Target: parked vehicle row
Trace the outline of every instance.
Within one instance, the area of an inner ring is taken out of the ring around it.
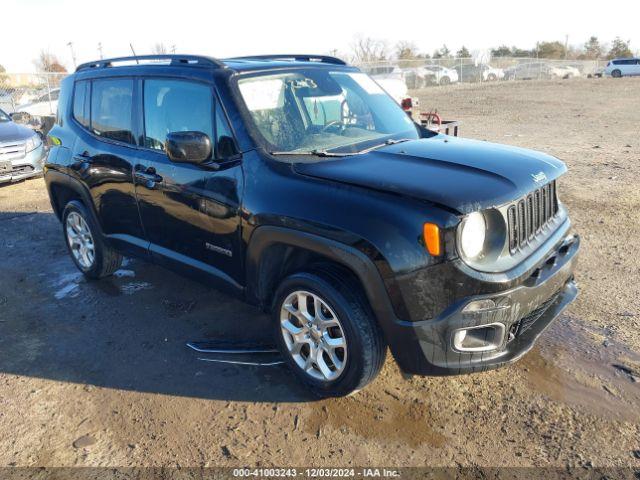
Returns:
[[[14,122],[9,114],[0,109],[0,183],[16,181],[39,175],[42,173],[44,160],[46,152],[42,139],[38,133],[32,129]]]
[[[406,97],[406,89],[417,89],[435,85],[446,85],[459,82],[489,82],[501,80],[565,79],[577,78],[585,75],[589,77],[600,77],[605,75],[615,77],[640,75],[640,58],[626,58],[610,60],[605,68],[594,70],[592,66],[585,73],[585,64],[580,62],[568,63],[554,63],[547,61],[524,61],[505,69],[495,67],[485,63],[461,63],[449,68],[445,66],[431,63],[409,67],[404,67],[393,65],[363,67],[363,71],[367,72],[390,92],[400,92],[393,97]]]

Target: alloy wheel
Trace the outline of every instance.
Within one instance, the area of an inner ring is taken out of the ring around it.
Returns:
[[[71,251],[75,259],[82,268],[88,269],[93,266],[95,259],[95,247],[94,240],[88,225],[84,218],[76,212],[72,212],[67,216],[66,223],[66,234],[68,243]]]
[[[280,316],[281,330],[285,344],[292,358],[301,369],[313,378],[323,381],[331,381],[337,379],[345,369],[347,358],[347,343],[343,328],[338,317],[326,301],[317,295],[306,291],[294,291],[286,297],[281,307]]]

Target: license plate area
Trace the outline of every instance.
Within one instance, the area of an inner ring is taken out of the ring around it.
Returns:
[[[12,173],[12,166],[11,161],[6,160],[4,161],[0,160],[0,177],[4,176],[9,175]]]

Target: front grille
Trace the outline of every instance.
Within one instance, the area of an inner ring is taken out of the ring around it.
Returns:
[[[18,176],[28,174],[34,172],[34,167],[30,165],[24,165],[20,166],[13,166],[12,168],[4,170],[0,170],[0,178],[10,176]]]
[[[33,166],[29,165],[25,165],[21,166],[13,167],[12,172],[13,175],[21,175],[25,174],[32,173],[34,170]]]
[[[11,143],[0,143],[0,162],[8,160],[21,159],[25,157],[26,153],[26,149],[25,142],[13,142]]]
[[[512,339],[520,335],[530,328],[548,309],[557,299],[561,291],[557,291],[548,299],[527,315],[514,324],[512,326],[510,330],[510,338]]]
[[[508,207],[507,214],[509,249],[512,254],[525,246],[541,232],[558,212],[558,204],[556,192],[556,180],[530,193]]]

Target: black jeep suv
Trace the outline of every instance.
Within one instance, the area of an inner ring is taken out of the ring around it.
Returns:
[[[56,124],[50,133],[51,148],[44,176],[55,213],[61,220],[69,251],[78,268],[93,280],[114,273],[125,255],[135,255],[199,277],[273,313],[275,340],[294,373],[319,396],[345,395],[368,384],[383,366],[387,345],[405,374],[444,375],[481,371],[515,361],[528,351],[542,331],[577,295],[573,274],[580,242],[557,195],[556,179],[566,172],[564,163],[548,155],[528,150],[436,134],[417,125],[370,77],[336,58],[304,55],[260,56],[219,60],[195,56],[166,55],[95,61],[81,66],[63,81]]]

